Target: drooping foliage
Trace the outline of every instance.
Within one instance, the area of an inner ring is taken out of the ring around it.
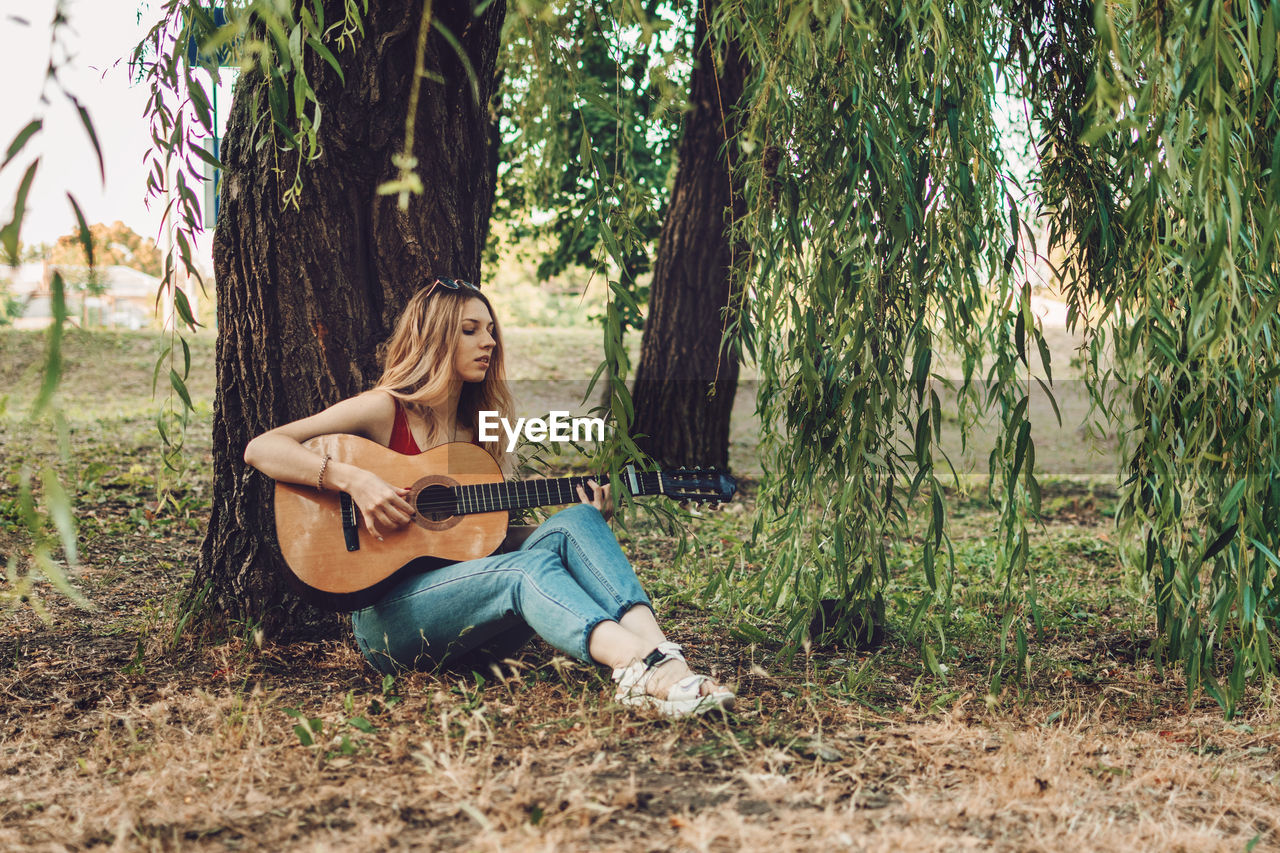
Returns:
[[[993,498],[1002,506],[1001,559],[1008,577],[1026,570],[1028,514],[1038,501],[1026,400],[1037,333],[1030,319],[1026,288],[1013,274],[1023,229],[992,114],[998,88],[992,52],[1003,24],[997,10],[936,3],[790,5],[788,15],[766,16],[764,6],[743,2],[724,6],[721,26],[734,28],[759,69],[755,88],[745,96],[748,204],[746,236],[754,261],[742,333],[758,354],[765,479],[756,530],[774,565],[754,586],[762,607],[789,611],[788,638],[800,640],[816,600],[829,596],[872,611],[891,573],[890,542],[904,537],[913,504],[929,516],[927,530],[915,553],[931,590],[913,613],[912,630],[949,598],[952,580],[939,443],[944,424],[944,399],[957,398],[963,412],[976,405],[998,407],[1004,432],[992,457]],[[938,672],[936,641],[921,644],[927,665]]]
[[[1162,645],[1185,668],[1189,685],[1201,684],[1230,712],[1249,680],[1276,670],[1273,648],[1280,614],[1280,373],[1277,235],[1280,213],[1280,164],[1277,59],[1280,3],[1088,4],[1076,2],[1019,10],[1013,45],[1026,56],[1052,56],[1054,63],[1028,64],[1028,99],[1043,123],[1042,186],[1053,242],[1067,254],[1062,279],[1089,345],[1091,394],[1123,430],[1123,531],[1150,583]]]
[[[824,593],[871,602],[893,568],[886,558],[886,537],[903,537],[908,504],[921,500],[930,524],[915,552],[937,601],[946,601],[949,577],[937,564],[947,538],[935,446],[943,424],[930,378],[941,380],[938,356],[949,351],[957,359],[959,408],[977,404],[998,410],[1003,432],[991,456],[992,498],[1003,510],[997,562],[1037,621],[1027,525],[1040,506],[1028,394],[1051,367],[1030,313],[1022,257],[1037,250],[1023,224],[993,120],[993,105],[1004,91],[1023,95],[1040,132],[1034,197],[1069,303],[1070,320],[1086,336],[1090,390],[1102,414],[1123,437],[1122,540],[1134,544],[1151,584],[1164,652],[1185,666],[1189,688],[1203,686],[1229,711],[1251,677],[1276,671],[1271,649],[1277,628],[1277,435],[1276,96],[1277,4],[1009,4],[984,11],[968,4],[904,3],[887,5],[793,4],[771,18],[752,2],[723,7],[722,25],[753,46],[762,71],[748,100],[752,212],[749,239],[756,255],[746,338],[757,346],[763,383],[761,414],[769,467],[758,530],[779,551],[759,590],[767,607],[790,601],[792,637],[799,638],[806,606]],[[1023,648],[1023,619],[1006,620]],[[924,660],[934,667],[934,649],[923,641]],[[924,599],[912,624],[930,611]]]
[[[13,549],[6,557],[0,601],[12,607],[29,606],[43,618],[49,618],[39,595],[42,580],[76,603],[89,608],[92,604],[70,583],[68,571],[79,568],[79,552],[71,491],[62,483],[62,472],[71,460],[71,427],[56,394],[62,376],[64,327],[67,320],[67,283],[56,269],[51,276],[49,299],[53,321],[49,326],[40,383],[25,417],[56,437],[56,462],[33,460],[20,466],[14,498],[7,500],[5,524],[23,532],[29,545],[24,549]],[[42,166],[47,171],[60,165],[49,161],[42,145],[51,133],[44,127],[45,111],[52,102],[65,100],[74,107],[85,137],[96,157],[100,177],[105,183],[105,163],[92,116],[59,74],[70,60],[67,45],[70,22],[62,2],[55,4],[50,22],[50,33],[40,101],[37,111],[8,144],[0,161],[0,175],[11,177],[21,173],[0,230],[0,251],[7,262],[15,265],[23,260],[22,237],[31,187]],[[91,274],[96,268],[94,240],[74,191],[67,191],[68,213],[78,225],[76,239]],[[28,20],[12,14],[6,23],[17,29],[32,26]]]
[[[638,326],[649,289],[637,279],[649,271],[669,192],[681,112],[687,93],[692,22],[683,7],[651,0],[642,7],[610,9],[606,15],[594,4],[515,4],[509,13],[503,46],[502,151],[494,216],[511,223],[510,236],[542,246],[536,275],[543,279],[559,274],[571,265],[612,275],[632,296],[619,306],[625,326]],[[598,205],[603,201],[614,213],[607,228],[599,226]],[[599,252],[603,240],[615,240],[617,251]]]
[[[510,4],[505,34],[504,77],[510,84],[503,95],[504,141],[499,214],[541,220],[543,199],[556,199],[562,206],[550,224],[528,232],[553,244],[542,262],[545,273],[575,262],[594,271],[593,285],[607,289],[607,306],[603,324],[604,361],[592,379],[587,396],[601,383],[603,404],[599,407],[613,427],[608,441],[597,447],[598,464],[614,474],[627,462],[645,457],[630,435],[635,413],[627,382],[631,367],[624,343],[626,330],[639,324],[647,291],[636,278],[648,269],[667,196],[677,126],[686,98],[689,32],[693,25],[679,5],[614,3],[587,8],[577,4],[545,4],[527,1]],[[637,100],[648,101],[640,111]]]
[[[177,321],[169,331],[169,341],[157,365],[156,374],[166,373],[170,390],[156,418],[167,466],[177,468],[193,408],[186,382],[190,368],[190,350],[184,335],[198,326],[186,297],[177,285],[180,269],[204,286],[194,256],[198,233],[204,229],[202,185],[210,170],[222,169],[220,161],[202,144],[217,133],[206,79],[216,87],[229,72],[226,65],[259,70],[263,82],[259,89],[255,144],[270,145],[274,154],[282,205],[296,205],[303,191],[303,165],[320,155],[317,133],[323,112],[312,82],[325,65],[342,75],[333,51],[353,46],[361,33],[361,15],[368,3],[345,0],[340,14],[326,17],[324,2],[292,5],[253,0],[221,4],[218,16],[210,6],[189,0],[168,0],[161,7],[157,22],[134,50],[130,62],[151,93],[145,111],[151,132],[146,190],[150,199],[164,204],[164,215],[173,239],[165,258],[160,295],[172,301]]]

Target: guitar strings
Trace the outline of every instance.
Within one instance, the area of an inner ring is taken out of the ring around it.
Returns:
[[[439,487],[431,492],[439,491],[445,493],[439,498],[423,500],[428,494],[427,490],[419,494],[417,506],[421,512],[456,512],[462,504],[468,513],[475,512],[495,511],[499,509],[541,505],[544,499],[550,500],[554,494],[556,502],[571,502],[576,494],[576,486],[585,485],[587,478],[577,477],[554,480],[532,480],[514,484],[505,482],[473,484],[456,487]],[[481,491],[486,488],[503,490],[497,494],[485,494]]]
[[[459,509],[464,509],[464,514],[495,511],[525,506],[524,501],[532,501],[527,506],[540,506],[544,497],[550,499],[553,491],[558,502],[571,502],[576,495],[576,486],[587,484],[584,476],[570,478],[533,480],[516,483],[497,482],[450,487],[441,486],[425,489],[419,494],[415,505],[418,511],[424,514],[442,513],[457,514]],[[663,476],[656,472],[637,472],[641,493],[657,490]],[[480,490],[485,488],[502,489],[502,493],[485,495]],[[427,497],[438,492],[445,492],[440,498]]]

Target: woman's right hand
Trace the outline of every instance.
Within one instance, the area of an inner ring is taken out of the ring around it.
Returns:
[[[342,480],[342,490],[349,494],[362,515],[369,533],[381,541],[384,535],[398,530],[411,523],[417,511],[406,499],[411,492],[410,488],[393,486],[372,472],[350,465],[342,465],[343,469],[334,480]]]
[[[363,515],[365,528],[377,539],[410,523],[416,510],[406,499],[412,490],[395,487],[373,473],[361,468],[334,460],[328,463],[316,451],[303,446],[302,442],[323,434],[348,434],[362,436],[385,446],[393,426],[396,401],[386,392],[369,392],[340,402],[315,415],[277,427],[254,438],[245,448],[245,462],[270,477],[280,481],[348,493]]]

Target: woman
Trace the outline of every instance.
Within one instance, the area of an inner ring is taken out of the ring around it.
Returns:
[[[513,526],[497,554],[406,577],[376,603],[351,615],[358,645],[375,668],[387,673],[402,668],[476,665],[512,654],[535,633],[571,657],[612,667],[619,703],[652,707],[671,717],[731,706],[734,694],[706,676],[692,674],[678,645],[667,640],[657,623],[648,598],[605,521],[611,510],[609,489],[589,480],[591,495],[579,488],[580,505],[558,512],[538,528]],[[383,375],[374,389],[311,416],[273,429],[253,439],[245,449],[245,462],[276,480],[345,492],[362,511],[367,530],[376,538],[409,524],[416,510],[406,499],[410,489],[395,487],[371,472],[318,455],[300,443],[321,434],[356,434],[403,453],[415,453],[448,441],[474,442],[479,411],[497,411],[501,418],[511,415],[500,332],[487,298],[470,283],[439,278],[410,298],[388,343]],[[513,467],[497,441],[486,448],[509,476]]]

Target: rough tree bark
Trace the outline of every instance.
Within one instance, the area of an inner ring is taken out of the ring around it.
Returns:
[[[426,66],[444,76],[445,84],[423,80],[416,125],[414,154],[427,192],[400,212],[395,196],[377,196],[376,187],[397,174],[390,158],[402,148],[421,6],[420,0],[383,0],[369,5],[362,40],[339,56],[346,84],[317,57],[307,68],[323,107],[320,159],[302,166],[305,187],[296,209],[283,207],[280,194],[292,179],[293,155],[280,155],[271,141],[257,144],[267,124],[263,102],[254,121],[253,100],[264,98],[261,75],[247,73],[238,83],[226,134],[221,214],[213,246],[218,302],[217,383],[213,433],[214,498],[209,527],[192,587],[202,614],[244,620],[272,632],[314,620],[314,613],[286,590],[271,515],[272,481],[243,464],[246,441],[266,429],[307,415],[370,386],[379,374],[376,346],[387,337],[402,306],[423,281],[439,273],[478,280],[493,194],[491,99],[505,2],[497,0],[476,19],[467,0],[435,0],[435,15],[458,39],[477,75],[478,99],[456,51],[433,31],[427,47]],[[326,0],[330,19],[342,18],[341,2]]]
[[[737,349],[720,348],[732,294],[732,268],[744,259],[746,248],[730,242],[730,225],[745,214],[744,196],[729,167],[737,162],[735,107],[741,95],[748,65],[738,45],[731,40],[713,56],[716,46],[708,36],[707,23],[714,13],[715,0],[700,0],[695,34],[696,60],[691,82],[691,111],[686,115],[678,157],[677,173],[666,220],[661,231],[633,396],[635,408],[634,433],[644,435],[636,442],[663,465],[728,465],[729,424],[739,372]]]

